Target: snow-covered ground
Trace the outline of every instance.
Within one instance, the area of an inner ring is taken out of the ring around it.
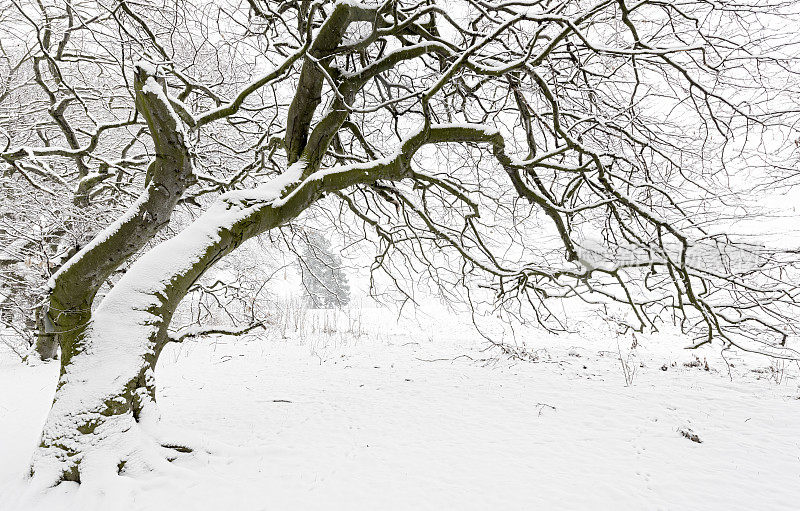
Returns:
[[[157,371],[163,420],[187,438],[202,437],[209,451],[182,455],[171,472],[142,479],[121,476],[101,484],[63,484],[43,495],[26,495],[23,477],[51,400],[58,369],[55,364],[27,368],[7,357],[0,370],[0,509],[204,510],[365,509],[614,509],[800,509],[800,394],[798,365],[727,352],[728,367],[717,349],[683,351],[681,339],[666,335],[634,338],[588,329],[581,335],[553,337],[518,329],[516,338],[527,360],[509,358],[486,344],[460,315],[397,320],[385,311],[366,310],[333,320],[309,314],[305,332],[272,330],[252,337],[203,339],[167,348]],[[621,357],[633,375],[627,386]]]

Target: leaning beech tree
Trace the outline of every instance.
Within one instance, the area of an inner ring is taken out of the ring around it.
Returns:
[[[449,290],[461,286],[469,297],[491,290],[496,305],[531,314],[546,328],[560,329],[562,320],[547,307],[553,299],[626,304],[630,329],[651,330],[670,319],[699,345],[714,342],[794,359],[796,256],[738,240],[729,230],[748,185],[790,146],[793,97],[793,42],[782,6],[694,0],[359,1],[135,2],[112,0],[26,3],[6,1],[4,22],[22,43],[4,50],[20,86],[38,85],[29,95],[50,106],[30,134],[9,123],[2,155],[9,176],[23,185],[70,179],[79,204],[92,204],[138,190],[121,215],[57,268],[47,284],[47,323],[60,348],[61,375],[31,472],[40,484],[87,480],[104,471],[132,474],[159,469],[191,446],[162,437],[157,427],[155,368],[164,345],[185,338],[169,326],[177,307],[207,270],[247,240],[269,231],[287,236],[305,218],[326,219],[345,235],[374,242],[379,249],[371,270],[387,274],[404,291],[403,276],[423,276]],[[195,219],[164,242],[154,244],[182,207]]]

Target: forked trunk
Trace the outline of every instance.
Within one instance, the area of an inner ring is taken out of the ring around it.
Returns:
[[[134,78],[137,109],[146,120],[156,154],[148,169],[143,193],[118,220],[106,228],[65,263],[50,279],[47,306],[37,311],[39,332],[35,350],[44,361],[54,357],[57,347],[61,347],[63,357],[69,357],[73,351],[72,343],[84,334],[83,330],[91,324],[92,307],[96,293],[111,274],[115,270],[149,242],[170,220],[173,209],[187,188],[195,182],[190,155],[182,123],[172,107],[162,84],[155,76],[155,70],[138,65]]]
[[[150,469],[167,459],[142,426],[152,417],[155,397],[154,370],[158,355],[168,338],[167,328],[177,306],[192,285],[207,269],[244,241],[294,218],[325,193],[380,180],[400,180],[408,175],[410,159],[422,144],[443,141],[493,142],[497,151],[502,145],[497,132],[474,126],[460,127],[444,125],[416,133],[403,143],[400,151],[390,158],[310,172],[306,160],[301,159],[275,179],[255,189],[227,193],[181,233],[151,250],[133,264],[98,307],[86,328],[69,343],[61,361],[62,369],[54,403],[44,429],[41,445],[35,455],[32,468],[33,476],[48,485],[63,480],[80,480],[88,473],[96,471]]]
[[[224,255],[261,229],[275,224],[255,221],[252,217],[257,208],[221,201],[180,234],[148,252],[130,268],[99,305],[85,329],[67,344],[61,360],[61,373],[52,407],[44,428],[40,446],[34,456],[31,472],[35,483],[47,486],[63,481],[80,481],[90,474],[113,471],[149,471],[165,463],[170,456],[153,436],[151,427],[156,420],[154,369],[160,352],[168,339],[167,328],[175,309],[190,287],[206,270]],[[278,218],[268,214],[270,221]]]

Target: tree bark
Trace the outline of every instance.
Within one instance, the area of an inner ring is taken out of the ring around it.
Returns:
[[[147,431],[156,419],[154,370],[161,350],[168,341],[167,327],[178,304],[205,271],[247,239],[292,220],[324,194],[379,180],[398,181],[411,175],[410,160],[423,144],[443,142],[490,142],[504,159],[503,140],[497,131],[480,126],[434,126],[420,131],[406,140],[392,157],[308,173],[303,157],[284,173],[266,184],[251,190],[226,193],[192,224],[176,236],[151,250],[136,261],[99,305],[89,323],[69,345],[69,356],[62,357],[62,370],[53,405],[43,431],[41,443],[34,457],[32,471],[35,479],[49,486],[65,480],[76,481],[96,472],[151,470],[163,464],[168,457],[148,436]]]
[[[41,330],[37,340],[36,350],[43,361],[53,357],[60,345],[63,362],[71,356],[73,346],[91,320],[94,297],[111,273],[138,251],[169,222],[173,209],[184,192],[195,180],[183,125],[171,105],[162,84],[154,75],[154,70],[137,67],[134,82],[137,110],[146,119],[154,144],[156,156],[148,168],[144,192],[122,217],[99,234],[61,267],[50,280],[47,307],[40,312],[43,324],[52,323],[54,331]]]

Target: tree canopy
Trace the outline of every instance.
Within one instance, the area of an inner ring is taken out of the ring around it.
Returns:
[[[563,329],[565,319],[550,306],[555,299],[627,306],[626,326],[642,331],[673,321],[699,346],[712,340],[789,359],[798,356],[789,340],[796,334],[797,254],[737,235],[734,224],[742,218],[758,218],[758,192],[791,177],[797,107],[796,34],[789,29],[795,14],[789,4],[657,0],[365,1],[130,2],[125,0],[22,3],[2,0],[4,82],[0,100],[4,196],[33,208],[62,207],[48,226],[19,247],[47,258],[38,324],[38,353],[51,358],[60,345],[62,376],[33,470],[42,481],[79,480],[93,469],[92,453],[105,446],[116,454],[114,466],[130,471],[155,467],[163,453],[132,460],[138,424],[154,416],[154,366],[165,343],[177,340],[169,326],[177,306],[207,270],[249,238],[309,221],[375,246],[372,273],[389,279],[407,299],[420,280],[435,284],[445,296],[476,300],[490,293],[493,306],[533,318],[549,330]],[[5,229],[3,240],[25,238]]]

